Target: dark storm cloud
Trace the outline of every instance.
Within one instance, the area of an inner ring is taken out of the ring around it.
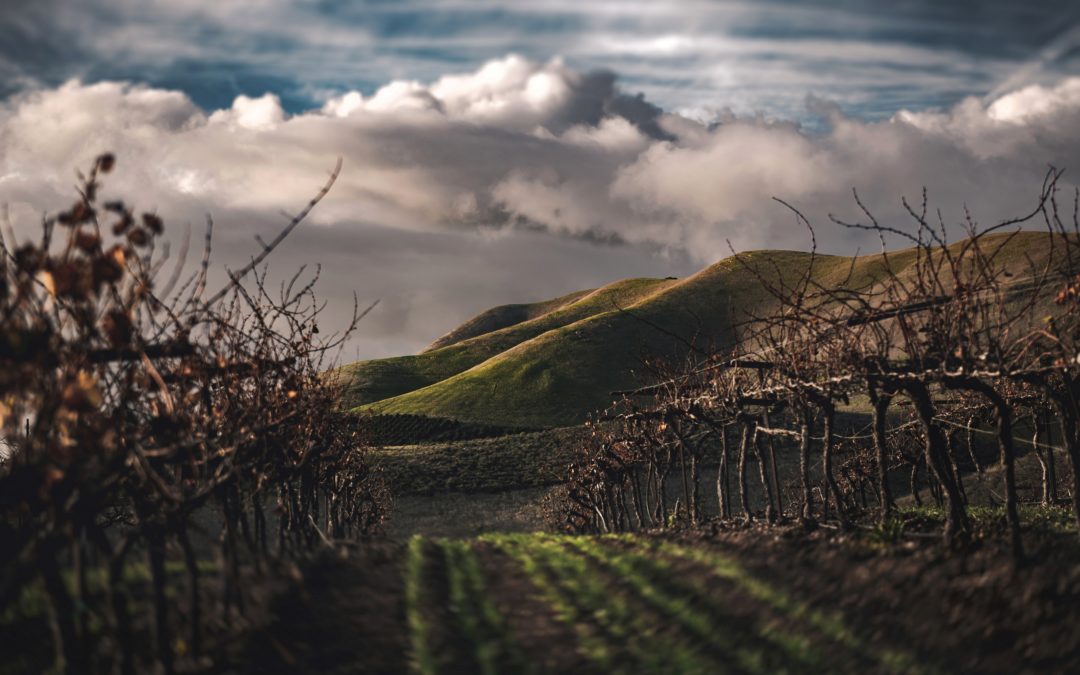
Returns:
[[[57,2],[53,0],[11,0],[0,5],[0,89],[0,98],[24,88],[40,83],[57,83],[78,74],[77,64],[91,60],[93,56],[79,47],[78,41],[72,39],[72,31],[65,27],[50,24],[50,15],[56,8]]]
[[[55,85],[69,78],[131,80],[183,91],[208,110],[225,106],[237,95],[277,94],[289,112],[303,111],[333,92],[356,90],[369,94],[390,79],[432,80],[449,70],[471,69],[512,51],[540,61],[561,53],[572,66],[585,71],[617,68],[626,91],[639,92],[665,109],[704,114],[727,107],[741,113],[758,111],[791,118],[802,115],[801,99],[809,93],[837,100],[848,114],[869,118],[887,117],[897,109],[950,105],[965,96],[985,93],[1021,72],[1027,81],[1012,81],[1006,90],[1034,82],[1047,82],[1077,69],[1080,34],[1069,33],[1080,20],[1080,9],[1069,0],[1048,0],[1036,3],[1001,0],[919,1],[898,3],[840,0],[826,2],[733,0],[729,2],[621,0],[492,3],[482,0],[366,2],[164,0],[15,0],[0,6],[0,71],[7,94],[31,81]]]

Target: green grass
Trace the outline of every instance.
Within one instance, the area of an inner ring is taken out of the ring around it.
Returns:
[[[875,672],[917,673],[936,672],[909,652],[863,639],[838,613],[815,609],[766,580],[752,575],[735,560],[711,548],[636,535],[572,536],[537,533],[483,535],[479,540],[494,544],[520,564],[543,600],[554,609],[559,619],[575,628],[579,651],[605,672],[740,673],[825,672],[834,667],[846,671],[870,668]],[[739,602],[738,612],[729,604]]]
[[[397,495],[416,494],[430,494],[447,491],[464,492],[482,492],[547,486],[565,480],[566,465],[571,461],[576,440],[584,430],[580,428],[567,428],[445,443],[435,443],[384,448],[372,451],[370,457],[375,466],[379,467]]]
[[[482,571],[469,543],[461,540],[432,540],[417,536],[410,540],[404,564],[406,621],[411,649],[411,667],[423,675],[452,671],[464,667],[464,663],[456,663],[452,652],[459,651],[470,660],[469,668],[485,675],[495,675],[500,672],[529,672],[529,667],[511,636],[504,620],[488,594]],[[445,598],[435,590],[430,575],[445,572],[446,584]],[[462,642],[448,643],[448,638],[458,635]],[[439,605],[445,599],[446,607]],[[445,569],[431,567],[442,565]]]
[[[424,352],[434,351],[473,338],[539,318],[577,302],[598,289],[590,289],[571,293],[554,299],[532,303],[503,305],[486,310],[434,341]]]
[[[633,280],[610,285],[548,314],[416,356],[365,362],[341,369],[349,387],[349,401],[364,403],[377,412],[422,414],[480,423],[535,427],[568,426],[581,423],[590,412],[609,406],[611,391],[632,388],[642,383],[641,358],[646,355],[679,359],[687,353],[687,347],[671,334],[694,339],[700,347],[725,348],[738,340],[736,325],[746,320],[748,312],[767,313],[775,302],[755,273],[731,257],[681,281]],[[843,283],[850,273],[849,287],[869,286],[884,273],[882,256],[877,254],[862,257],[818,256],[814,264],[814,281],[826,287]],[[795,283],[810,262],[808,253],[785,251],[757,251],[744,254],[743,260],[766,277]],[[1045,252],[1045,234],[1026,233],[1013,239],[1001,255],[1018,277],[1025,274],[1025,251],[1037,258]],[[911,250],[889,253],[889,261],[903,275],[910,275],[914,254]]]
[[[556,610],[560,619],[573,625],[579,637],[582,652],[607,672],[708,673],[724,672],[723,665],[707,660],[690,644],[674,637],[655,621],[655,616],[639,596],[622,592],[608,579],[601,579],[590,567],[586,558],[564,547],[557,538],[535,535],[502,535],[486,538],[519,562],[543,596]],[[624,649],[633,659],[633,665],[626,664],[619,654]]]
[[[0,611],[0,651],[4,656],[0,660],[0,674],[16,673],[45,672],[52,665],[53,657],[48,624],[50,611],[48,596],[40,579],[36,579],[21,588],[16,598]],[[137,620],[145,618],[150,611],[151,576],[147,565],[143,561],[129,560],[122,572],[125,593],[129,593],[129,610]],[[166,586],[166,596],[170,602],[184,602],[187,594],[187,570],[183,563],[171,560],[166,562],[165,569],[169,582]],[[107,584],[108,571],[103,567],[91,567],[86,570],[86,593],[100,609]],[[203,593],[207,592],[206,579],[220,570],[215,561],[199,560],[196,565],[203,578]],[[91,635],[98,636],[103,629],[103,615],[99,612],[91,612],[87,617],[87,626]],[[68,568],[61,572],[65,584],[74,599],[75,589],[74,575]],[[184,625],[182,617],[173,617],[174,627]],[[179,632],[176,637],[178,647],[183,643]]]
[[[945,673],[945,663],[968,663],[962,652],[954,659],[935,644],[920,644],[901,617],[894,632],[875,621],[857,623],[854,617],[880,611],[878,598],[832,597],[808,600],[799,581],[786,578],[771,556],[702,539],[636,534],[594,536],[537,533],[490,533],[466,539],[412,538],[404,560],[406,622],[411,645],[411,669],[421,673],[456,672],[557,672],[553,668],[619,673],[793,673],[816,672]],[[858,573],[864,558],[823,557],[824,564],[855,565],[849,572]],[[887,570],[883,577],[863,578],[861,585],[896,583]],[[924,622],[926,608],[910,610],[907,619]],[[488,586],[489,578],[516,582]],[[919,514],[932,518],[932,509]]]
[[[30,617],[44,616],[48,610],[48,599],[40,580],[36,580],[23,587],[17,598],[0,613],[0,627]],[[181,592],[186,592],[187,569],[184,563],[170,560],[166,562],[165,571],[168,578],[177,583],[170,583],[166,588],[168,595],[176,595]],[[149,569],[145,562],[129,561],[123,569],[122,578],[124,584],[136,587],[143,584],[149,584],[151,580]],[[108,570],[103,567],[91,567],[86,570],[86,592],[93,596],[103,594],[107,586]],[[217,573],[219,568],[216,562],[209,560],[198,560],[197,567],[200,575],[208,575]],[[74,595],[75,591],[74,573],[69,569],[65,569],[60,573],[69,593]]]
[[[393,415],[369,415],[363,417],[363,431],[367,439],[376,446],[401,446],[418,444],[445,443],[485,438],[492,438],[521,433],[536,431],[535,429],[466,423],[451,419],[407,414],[395,414]]]
[[[406,621],[409,633],[409,640],[411,648],[411,663],[414,669],[423,675],[432,675],[438,672],[438,662],[432,649],[430,637],[432,628],[424,612],[424,608],[433,602],[430,592],[424,581],[424,552],[425,540],[417,535],[410,540],[405,563],[405,589]]]
[[[544,600],[550,604],[559,619],[565,623],[573,625],[578,636],[580,651],[593,662],[606,669],[613,669],[613,646],[594,632],[584,623],[588,616],[587,612],[576,604],[571,592],[563,588],[558,577],[546,567],[540,557],[523,545],[529,540],[527,536],[512,537],[507,535],[491,535],[483,539],[500,548],[519,563]]]
[[[792,667],[796,673],[821,668],[821,655],[807,636],[782,630],[766,621],[755,623],[750,636],[746,635],[746,625],[733,625],[729,618],[724,624],[716,622],[724,613],[723,603],[710,596],[710,588],[691,580],[681,578],[669,561],[660,556],[610,548],[598,539],[575,538],[567,540],[568,545],[591,556],[634,587],[639,594],[652,599],[669,616],[698,638],[718,645],[737,662],[741,671],[767,673],[783,672]],[[754,645],[753,637],[763,638],[768,644],[768,650],[761,644]]]
[[[620,535],[615,538],[631,543],[640,551],[673,555],[705,566],[715,575],[733,582],[755,599],[796,620],[804,622],[849,650],[866,658],[877,662],[888,672],[920,673],[933,671],[917,662],[912,654],[896,649],[876,649],[858,636],[845,622],[841,614],[817,610],[794,598],[762,579],[753,576],[733,559],[700,547],[693,547],[670,542],[658,542],[629,535]]]
[[[450,606],[451,613],[456,616],[473,648],[473,654],[483,675],[494,675],[502,671],[525,672],[526,665],[510,637],[502,615],[498,612],[486,591],[483,575],[468,543],[461,541],[440,540],[439,544],[444,552],[448,567]]]
[[[609,304],[604,310],[570,324],[558,326],[501,352],[470,369],[426,387],[374,404],[372,410],[388,413],[409,412],[491,423],[546,427],[580,424],[590,411],[606,408],[611,401],[610,391],[638,386],[642,358],[649,355],[674,355],[687,350],[686,346],[653,326],[662,325],[666,331],[683,336],[703,335],[702,341],[724,346],[733,340],[732,323],[743,316],[735,304],[746,302],[759,305],[767,301],[753,276],[734,261],[725,261],[683,281],[675,282],[635,303],[620,303],[623,312]],[[785,254],[797,259],[803,254]]]
[[[338,372],[345,387],[344,400],[346,405],[353,406],[376,402],[431,385],[463,372],[522,343],[548,332],[608,310],[615,304],[622,306],[631,304],[670,285],[672,281],[655,279],[632,279],[614,283],[583,295],[579,298],[539,316],[489,332],[479,334],[421,354],[358,362],[341,368]],[[458,417],[454,415],[434,415],[445,417]],[[549,301],[545,306],[558,301]]]
[[[1039,504],[1020,504],[1018,508],[1021,526],[1024,530],[1060,534],[1076,532],[1076,523],[1071,508],[1063,506],[1046,506]],[[901,526],[910,526],[929,525],[935,528],[939,527],[945,522],[945,509],[934,504],[924,504],[920,506],[908,505],[899,506],[891,520]],[[975,505],[968,507],[967,511],[973,525],[978,530],[1004,530],[1007,526],[1004,506]]]

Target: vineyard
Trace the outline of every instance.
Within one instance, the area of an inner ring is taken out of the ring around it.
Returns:
[[[794,519],[810,530],[823,521],[848,533],[869,519],[886,529],[897,504],[898,474],[911,476],[905,490],[919,505],[924,487],[946,514],[942,536],[946,547],[963,548],[972,536],[971,500],[964,487],[964,473],[986,471],[973,436],[986,435],[995,440],[997,486],[990,503],[1003,505],[1014,562],[1026,561],[1016,466],[1019,458],[1035,454],[1043,467],[1041,502],[1048,505],[1058,501],[1057,454],[1067,457],[1063,492],[1071,493],[1074,519],[1080,523],[1080,277],[1080,216],[1059,207],[1059,171],[1051,170],[1032,212],[988,227],[968,218],[961,241],[950,242],[944,223],[932,221],[924,191],[922,205],[904,203],[913,222],[913,232],[881,224],[864,206],[861,222],[834,221],[841,227],[877,233],[883,246],[880,255],[852,259],[846,270],[826,260],[835,278],[823,285],[817,266],[814,227],[797,209],[790,209],[811,237],[811,252],[804,266],[771,267],[752,253],[733,256],[776,301],[776,310],[758,315],[748,313],[735,346],[674,365],[654,364],[659,383],[623,392],[582,447],[581,457],[570,468],[562,528],[577,532],[620,532],[670,526],[675,520],[695,527],[705,521],[700,474],[711,448],[720,448],[715,493],[719,520],[774,523]],[[1025,225],[1046,227],[1042,245],[1014,255],[1007,245],[1016,238],[1034,235],[1013,228]],[[839,413],[843,409],[865,411],[870,422],[858,433],[838,434]],[[885,236],[905,237],[913,247],[889,253]],[[779,458],[798,453],[795,477]],[[798,490],[794,498],[783,489],[794,481]],[[1032,440],[1017,441],[1023,426]]]
[[[584,433],[581,428],[565,428],[492,437],[380,447],[371,452],[372,462],[382,470],[388,482],[395,486],[395,495],[430,494],[442,491],[480,492],[544,486],[562,482],[567,464],[575,457],[574,448]]]
[[[531,431],[531,429],[462,422],[458,420],[407,414],[392,414],[388,415],[372,415],[364,420],[364,428],[370,443],[378,447],[451,442],[457,441],[490,438]]]
[[[806,536],[797,530],[721,531],[712,535],[616,535],[492,534],[469,540],[414,538],[406,544],[322,562],[305,588],[285,595],[276,609],[281,621],[256,636],[257,672],[398,672],[410,668],[419,673],[577,672],[732,673],[881,672],[886,673],[1039,672],[1080,656],[1070,623],[1076,620],[1078,583],[1065,555],[1050,555],[1039,563],[1036,573],[1019,581],[1008,571],[1007,550],[990,545],[961,564],[925,542],[894,545],[870,540],[838,542],[830,536]],[[972,639],[983,645],[980,649],[957,648]],[[928,515],[906,512],[900,516],[915,521]]]
[[[969,219],[958,242],[930,219],[928,205],[908,206],[913,232],[882,225],[865,209],[863,221],[838,225],[880,235],[881,254],[846,258],[817,255],[813,225],[792,208],[812,240],[808,254],[735,254],[711,271],[755,289],[741,319],[716,311],[726,340],[702,346],[638,311],[600,306],[614,298],[678,304],[664,292],[701,286],[638,279],[478,323],[452,343],[417,357],[357,367],[374,389],[387,386],[395,368],[413,369],[414,381],[462,370],[435,384],[358,411],[328,357],[364,316],[356,305],[344,334],[320,337],[314,275],[297,274],[272,292],[263,261],[331,188],[340,166],[303,210],[216,291],[209,290],[213,223],[208,221],[202,259],[186,274],[182,259],[165,275],[161,217],[97,195],[116,158],[102,154],[84,177],[73,206],[42,221],[40,241],[18,245],[0,238],[0,420],[5,444],[0,475],[0,648],[9,653],[1,672],[521,672],[770,673],[839,672],[1048,672],[1080,662],[1080,341],[1080,191],[1070,214],[1052,170],[1031,212],[988,227]],[[583,424],[561,427],[598,395],[545,368],[548,362],[598,381],[611,362],[594,359],[628,325],[682,345],[679,360],[642,354],[638,386],[604,394],[614,401]],[[498,415],[470,422],[393,409],[415,399],[470,401]],[[519,384],[538,382],[554,406],[545,411],[513,395]],[[889,252],[885,236],[905,237],[912,246]]]
[[[210,272],[213,222],[207,223],[201,260],[193,266],[168,258],[163,218],[120,200],[101,200],[100,188],[117,163],[114,155],[104,153],[80,179],[77,199],[67,210],[42,218],[38,240],[19,244],[9,232],[0,241],[0,436],[0,605],[5,643],[4,669],[19,672],[132,672],[200,670],[250,623],[251,611],[281,575],[331,538],[350,539],[378,530],[389,506],[387,487],[368,463],[357,420],[337,409],[338,389],[324,377],[326,355],[344,335],[320,336],[317,325],[321,308],[312,290],[318,278],[299,271],[276,291],[269,289],[263,260],[302,221],[336,181],[339,166],[316,196],[243,266],[215,290]],[[354,311],[346,337],[361,315]]]

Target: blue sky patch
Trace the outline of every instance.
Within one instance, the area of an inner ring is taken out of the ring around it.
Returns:
[[[753,1],[716,2],[564,1],[498,3],[469,0],[326,2],[270,0],[240,3],[194,0],[135,2],[128,0],[8,0],[0,10],[0,97],[34,86],[53,86],[73,77],[89,82],[119,79],[182,90],[207,110],[227,107],[236,95],[278,94],[289,113],[314,108],[333,93],[357,89],[366,95],[397,78],[431,81],[446,73],[471,71],[487,61],[515,52],[541,62],[558,55],[579,70],[603,69],[618,73],[620,86],[665,108],[706,117],[722,109],[800,119],[809,116],[803,103],[808,94],[836,101],[847,114],[872,119],[889,116],[897,110],[947,106],[967,95],[983,95],[1012,78],[1011,85],[1050,81],[1080,69],[1080,7],[1064,0],[1039,2],[922,0],[893,4],[856,0],[833,2]]]

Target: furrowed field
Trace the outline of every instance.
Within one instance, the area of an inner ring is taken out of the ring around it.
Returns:
[[[833,534],[806,535],[793,529],[723,530],[708,534],[639,534],[576,536],[541,533],[491,534],[469,539],[415,537],[403,544],[389,543],[323,559],[272,607],[278,620],[252,640],[251,653],[258,660],[254,672],[397,672],[410,668],[420,673],[579,672],[731,673],[881,672],[885,673],[1032,672],[1077,655],[1071,623],[1078,619],[1075,597],[1055,596],[1063,584],[1076,584],[1067,556],[1053,554],[1020,580],[1009,568],[1007,549],[988,543],[964,563],[917,536],[920,529],[941,521],[935,509],[902,510],[891,532],[837,540]],[[1039,520],[1040,549],[1061,545],[1067,513],[1027,512],[1024,519]],[[1020,653],[994,641],[1021,629],[1034,615],[1043,617],[1038,629],[1025,636]],[[1003,514],[984,512],[978,520],[989,541]]]

